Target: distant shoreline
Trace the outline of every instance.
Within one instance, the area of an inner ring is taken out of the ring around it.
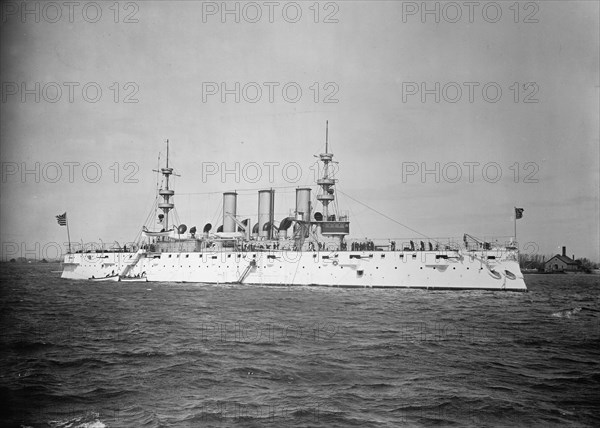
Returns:
[[[600,275],[600,269],[595,269],[588,273],[582,271],[576,272],[567,272],[563,271],[555,272],[542,272],[534,271],[522,270],[523,275]]]

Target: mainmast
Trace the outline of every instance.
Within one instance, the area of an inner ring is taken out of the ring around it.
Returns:
[[[343,248],[343,244],[344,236],[349,234],[349,222],[347,216],[337,215],[340,213],[335,213],[335,215],[330,215],[329,210],[329,204],[335,200],[334,191],[334,187],[336,180],[330,172],[330,163],[333,162],[333,154],[329,153],[328,138],[328,120],[326,123],[326,136],[325,153],[321,153],[319,157],[324,166],[323,174],[322,178],[318,179],[317,183],[322,189],[321,193],[317,195],[317,199],[322,203],[324,213],[321,219],[315,217],[316,222],[319,226],[322,235],[327,236],[335,236],[339,238],[339,244],[338,248]]]
[[[169,168],[169,141],[167,138],[166,142],[167,146],[166,163],[166,167],[161,169],[160,171],[165,178],[165,183],[164,188],[159,189],[159,195],[163,198],[163,202],[159,203],[158,207],[163,210],[164,216],[162,223],[165,231],[168,231],[169,223],[169,212],[174,208],[174,204],[170,200],[171,197],[173,197],[175,192],[169,188],[169,178],[173,173],[173,168]]]
[[[329,212],[328,205],[335,199],[334,194],[334,190],[332,187],[335,183],[335,179],[329,177],[329,163],[332,162],[333,154],[328,152],[328,120],[326,123],[326,142],[325,153],[321,153],[319,156],[324,165],[323,177],[316,182],[322,189],[322,193],[317,195],[317,199],[322,203],[324,211],[324,220],[329,221]]]

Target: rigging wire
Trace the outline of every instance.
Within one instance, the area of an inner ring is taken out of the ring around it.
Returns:
[[[274,189],[293,189],[301,187],[318,187],[314,184],[308,184],[304,185],[300,184],[297,184],[292,186],[270,186],[267,188]],[[220,194],[225,193],[222,191],[215,191],[211,192],[194,192],[178,193],[178,195],[203,195]],[[252,192],[266,189],[266,187],[261,187],[257,188],[236,190],[237,194],[248,192]]]
[[[222,204],[216,203],[217,207],[211,219],[213,226],[214,224],[215,230],[219,227],[218,223],[220,218],[222,218],[222,214],[223,206]]]
[[[149,224],[150,220],[150,219],[153,215],[153,211],[155,215],[157,209],[159,197],[158,192],[154,199],[152,206],[144,222],[143,223],[144,226]],[[142,229],[139,229],[137,233],[134,240],[131,242],[137,243],[141,241],[142,235]]]
[[[400,222],[370,206],[354,198],[348,194],[338,189],[338,192],[341,193],[355,202],[369,209],[378,214],[399,225],[426,238],[432,241],[439,242],[433,238],[431,238],[427,235],[420,232]]]

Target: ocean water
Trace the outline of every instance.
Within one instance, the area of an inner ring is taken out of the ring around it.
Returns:
[[[3,263],[1,269],[0,397],[2,402],[1,426],[48,427],[99,427],[310,426],[355,427],[404,426],[600,426],[600,275],[526,275],[529,293],[324,288],[320,287],[264,287],[152,283],[106,283],[60,280],[57,265],[20,265]]]

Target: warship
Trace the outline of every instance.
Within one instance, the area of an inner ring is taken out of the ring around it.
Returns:
[[[141,229],[140,237],[134,245],[105,249],[80,249],[64,255],[62,278],[77,280],[135,282],[139,281],[182,282],[205,284],[237,284],[241,286],[305,286],[411,288],[458,290],[492,290],[527,291],[518,260],[518,248],[515,238],[505,242],[489,239],[480,239],[465,233],[462,238],[441,240],[424,237],[404,240],[387,239],[383,240],[350,239],[350,216],[337,210],[336,179],[332,166],[334,154],[329,151],[328,130],[326,126],[325,150],[317,156],[322,165],[314,193],[311,187],[295,187],[295,207],[290,207],[290,214],[277,222],[274,215],[275,193],[274,188],[258,190],[257,218],[242,218],[238,213],[238,192],[232,191],[223,193],[221,223],[216,229],[208,222],[201,231],[173,221],[175,192],[169,184],[175,169],[169,166],[168,139],[166,165],[156,172],[162,176],[155,203],[156,220],[151,222],[161,230],[153,230],[145,225]]]

